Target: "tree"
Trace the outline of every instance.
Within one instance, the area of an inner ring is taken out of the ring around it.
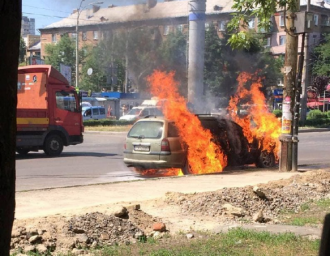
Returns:
[[[252,40],[247,48],[239,49],[233,49],[228,43],[229,36],[226,32],[223,38],[219,38],[215,26],[210,26],[206,32],[205,53],[205,61],[204,80],[211,95],[218,96],[227,100],[221,104],[226,105],[229,98],[236,90],[237,83],[236,79],[239,73],[244,72],[254,73],[257,72],[263,78],[263,92],[266,93],[268,87],[277,84],[277,80],[282,76],[280,69],[282,65],[280,59],[276,60],[263,45],[263,39],[258,35],[250,32],[249,36]]]
[[[47,55],[45,59],[45,63],[53,66],[55,69],[60,70],[60,66],[61,62],[63,64],[71,67],[72,73],[76,73],[75,64],[75,45],[74,40],[73,40],[66,34],[64,34],[61,38],[59,42],[56,44],[47,44],[45,47],[45,51]],[[72,79],[71,83],[74,84],[75,79],[73,76]],[[79,51],[79,54],[82,54],[82,51]]]
[[[167,35],[166,39],[162,42],[157,51],[158,59],[158,68],[169,72],[175,70],[175,79],[179,85],[179,92],[183,95],[187,95],[187,40],[187,36],[180,31],[174,31],[176,32],[171,32]]]
[[[0,94],[2,98],[0,102],[0,188],[0,255],[5,256],[9,256],[11,235],[14,218],[15,204],[15,178],[16,174],[15,165],[16,126],[17,83],[17,72],[19,56],[20,35],[21,23],[21,0],[3,0],[0,4],[0,38],[5,39],[0,42],[0,49],[2,60],[2,65],[0,65],[0,74],[3,80],[0,86]]]
[[[324,41],[314,49],[313,67],[312,69],[314,74],[314,75],[321,76],[326,76],[330,77],[330,34],[326,35],[325,36]]]
[[[26,51],[26,45],[24,40],[21,36],[20,38],[20,42],[19,53],[19,63],[21,63],[25,61]]]

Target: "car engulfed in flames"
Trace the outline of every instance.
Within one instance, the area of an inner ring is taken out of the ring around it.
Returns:
[[[278,160],[280,124],[279,120],[265,108],[265,98],[259,89],[261,85],[260,80],[249,74],[243,72],[238,78],[238,91],[230,100],[227,118],[206,114],[196,115],[189,110],[187,102],[178,92],[178,85],[174,79],[174,72],[167,73],[156,70],[148,79],[152,95],[163,101],[162,108],[165,116],[161,118],[153,116],[142,119],[135,123],[127,135],[124,153],[124,161],[127,166],[134,167],[140,174],[151,174],[161,170],[166,175],[201,174],[222,172],[226,166],[239,166],[251,164],[265,168],[274,166]],[[251,107],[251,112],[242,117],[238,114],[237,107],[243,97]],[[246,83],[250,88],[246,90]]]

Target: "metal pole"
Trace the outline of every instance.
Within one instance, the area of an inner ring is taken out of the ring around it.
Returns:
[[[190,0],[189,3],[189,51],[188,74],[188,101],[193,104],[195,109],[198,111],[202,105],[202,99],[204,88],[203,78],[204,66],[204,58],[205,36],[205,20],[206,0]]]
[[[79,85],[79,29],[78,31],[79,25],[79,18],[81,10],[82,2],[83,4],[84,0],[81,0],[79,7],[77,10],[77,14],[76,31],[76,83],[75,85],[77,89]]]
[[[299,60],[298,73],[296,81],[295,92],[295,103],[293,124],[292,153],[293,151],[292,162],[292,171],[298,171],[298,141],[299,143],[298,136],[299,120],[300,104],[300,99],[302,80],[302,75],[304,63],[304,55],[305,33],[303,33],[302,36],[301,55],[300,53]]]
[[[310,78],[309,71],[310,67],[309,60],[310,62],[309,49],[309,33],[305,33],[305,42],[304,65],[305,71],[303,75],[304,75],[302,86],[302,90],[301,109],[301,117],[300,119],[302,123],[302,125],[306,125],[305,124],[307,113],[307,88],[310,84]],[[310,0],[307,1],[307,6],[306,11],[309,12],[310,10]]]
[[[292,171],[292,146],[293,126],[292,117],[294,113],[295,99],[295,94],[294,92],[296,76],[297,64],[297,58],[298,36],[294,34],[295,32],[295,28],[294,24],[295,14],[299,9],[300,5],[300,1],[296,0],[295,5],[289,6],[290,8],[285,12],[286,44],[285,55],[284,74],[285,72],[284,79],[283,102],[282,107],[282,133],[280,138],[281,144],[281,152],[280,163],[279,167],[280,171]]]

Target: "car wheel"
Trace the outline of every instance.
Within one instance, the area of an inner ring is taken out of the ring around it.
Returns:
[[[55,156],[59,156],[63,150],[63,141],[61,137],[57,135],[54,134],[47,137],[44,144],[44,152],[49,156],[53,157]]]
[[[190,166],[188,160],[186,160],[186,162],[183,168],[181,168],[183,174],[186,175],[192,174]]]
[[[29,152],[31,150],[27,149],[19,148],[21,149],[16,149],[16,151],[19,155],[26,156]]]
[[[272,152],[262,151],[259,156],[256,163],[256,166],[262,168],[267,168],[274,167],[275,165],[275,157],[273,153]]]

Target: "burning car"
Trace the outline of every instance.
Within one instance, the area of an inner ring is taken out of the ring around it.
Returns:
[[[124,152],[124,163],[129,167],[133,167],[139,172],[143,172],[148,169],[161,169],[178,168],[182,170],[184,174],[195,173],[191,169],[191,164],[189,158],[189,145],[183,142],[182,138],[174,122],[162,117],[151,116],[139,120],[135,123],[127,134]],[[271,167],[275,165],[275,156],[273,152],[260,148],[261,143],[256,139],[250,144],[245,137],[241,126],[233,121],[210,115],[196,115],[205,131],[209,131],[212,135],[212,140],[206,143],[213,143],[217,146],[216,151],[221,151],[226,157],[226,166],[238,166],[255,163],[257,167]],[[198,154],[198,157],[207,157],[202,154]],[[218,170],[221,171],[221,165]]]

